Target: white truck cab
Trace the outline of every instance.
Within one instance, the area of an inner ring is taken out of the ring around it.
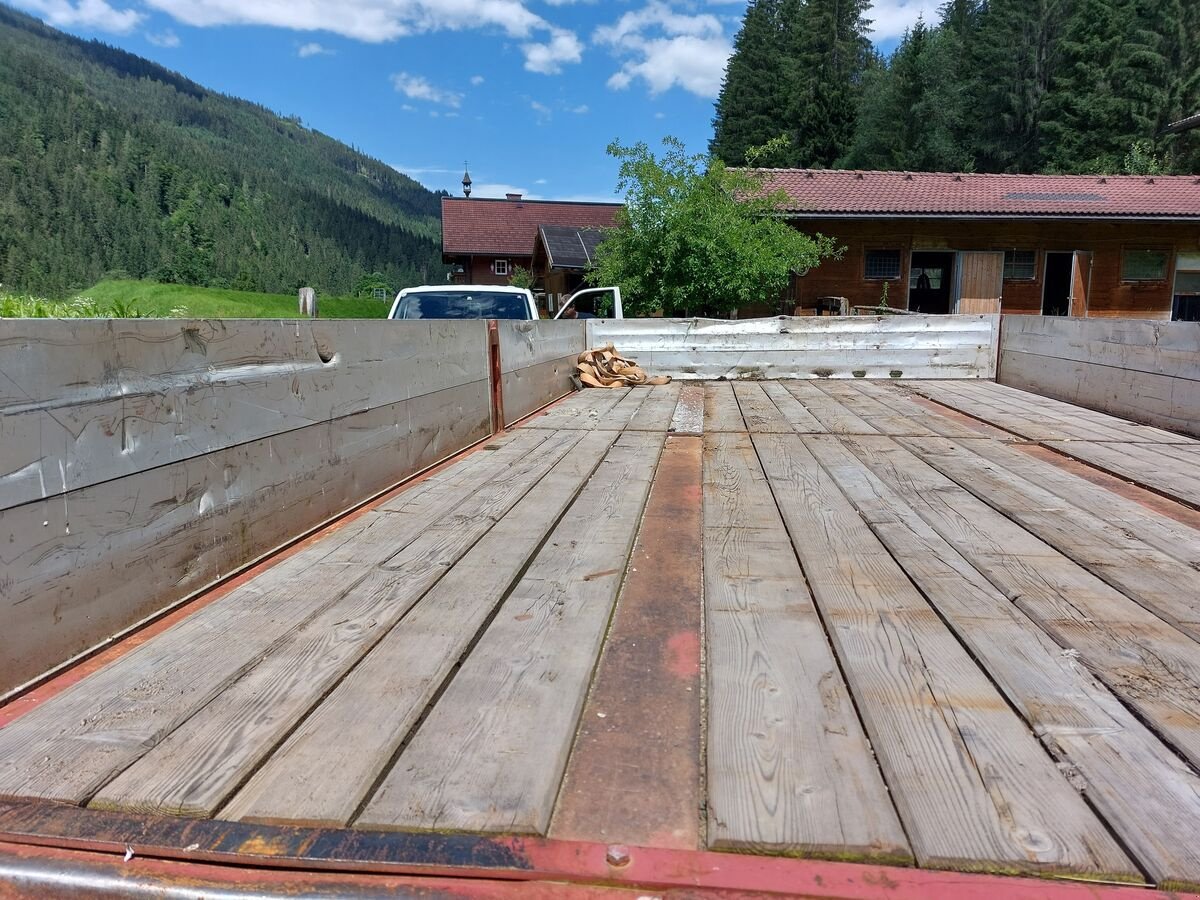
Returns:
[[[537,320],[539,316],[533,294],[529,289],[496,285],[462,285],[448,284],[405,288],[398,293],[389,313],[391,319],[498,319]],[[623,318],[620,289],[616,287],[584,289],[573,294],[557,312],[555,319],[564,317],[564,312],[575,309],[576,299],[611,293],[613,300],[613,318]],[[581,316],[588,317],[590,313],[582,311]],[[574,313],[568,312],[566,317],[572,317]]]

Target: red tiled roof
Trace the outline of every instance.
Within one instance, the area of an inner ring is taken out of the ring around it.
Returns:
[[[443,254],[505,254],[531,256],[540,225],[612,227],[621,204],[583,203],[550,201],[442,198]]]
[[[1200,176],[1119,176],[971,174],[788,169],[763,169],[769,190],[783,189],[791,199],[786,209],[799,215],[857,217],[875,215],[913,216],[1090,217],[1200,219]]]

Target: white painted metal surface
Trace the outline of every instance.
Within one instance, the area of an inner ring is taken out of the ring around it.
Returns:
[[[994,378],[999,315],[919,316],[871,317],[781,317],[747,320],[665,319],[588,320],[589,347],[612,342],[623,355],[634,358],[652,374],[666,374],[678,379],[875,378]]]

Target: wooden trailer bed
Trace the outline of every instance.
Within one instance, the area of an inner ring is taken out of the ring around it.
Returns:
[[[0,710],[0,822],[45,801],[118,813],[349,830],[519,835],[685,851],[700,850],[1196,888],[1200,870],[1200,441],[988,382],[816,380],[696,383],[576,394],[286,553],[267,568],[176,615],[171,625],[133,638]]]

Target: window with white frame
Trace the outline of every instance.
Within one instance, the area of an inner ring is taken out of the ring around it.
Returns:
[[[1006,250],[1004,257],[1004,271],[1003,276],[1005,280],[1016,280],[1033,281],[1036,276],[1036,250]]]
[[[494,261],[493,270],[495,275],[508,275],[509,271],[509,261],[506,259],[498,259]]]

